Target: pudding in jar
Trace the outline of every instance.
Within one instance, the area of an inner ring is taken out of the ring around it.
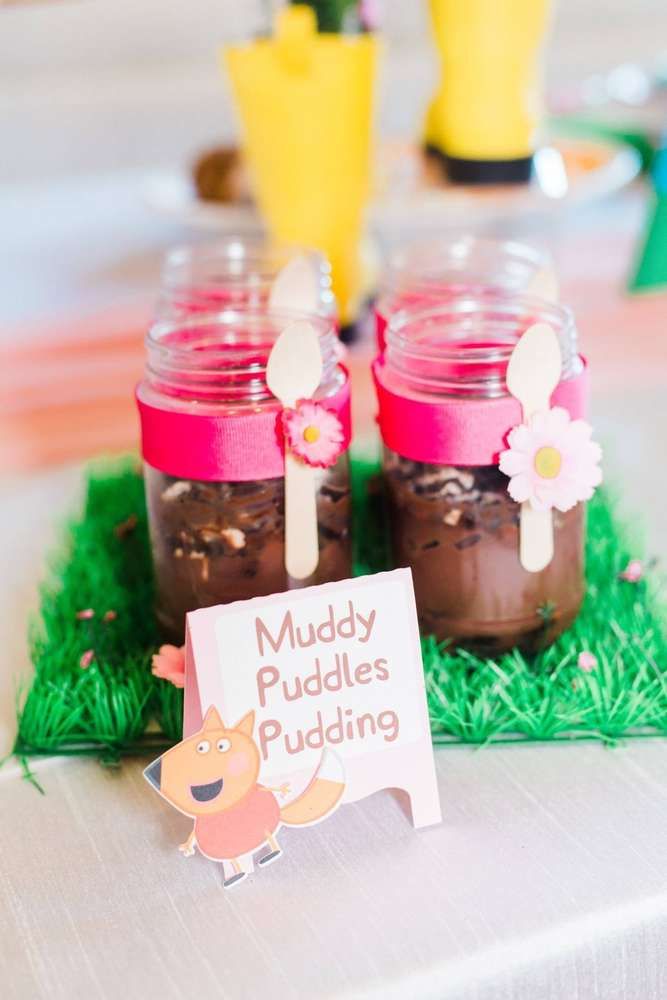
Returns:
[[[292,581],[285,568],[285,516],[284,449],[280,428],[282,407],[266,386],[266,365],[275,340],[293,317],[259,310],[228,310],[217,314],[201,314],[156,323],[147,335],[147,361],[144,379],[136,389],[142,427],[142,441],[150,536],[156,582],[157,616],[165,638],[182,643],[186,613],[198,608],[281,592],[294,587],[345,579],[352,574],[350,481],[347,448],[349,441],[349,383],[347,373],[338,363],[337,336],[331,321],[315,317],[308,318],[318,334],[323,365],[322,379],[313,399],[338,417],[346,441],[341,455],[328,467],[315,470],[319,560],[315,572],[306,580]]]
[[[562,362],[561,378],[551,402],[567,410],[573,420],[585,415],[587,370],[578,353],[574,320],[569,310],[526,297],[496,296],[493,300],[469,296],[430,310],[398,313],[389,324],[385,354],[375,362],[374,370],[379,402],[379,422],[384,444],[384,481],[388,506],[393,564],[412,568],[421,632],[492,655],[515,646],[531,652],[550,643],[576,619],[584,594],[585,503],[579,502],[564,513],[553,509],[554,556],[541,572],[526,571],[519,558],[520,505],[508,493],[509,479],[499,469],[499,456],[507,446],[507,434],[523,421],[521,406],[506,389],[506,369],[514,347],[525,330],[538,320],[549,324],[558,337]]]

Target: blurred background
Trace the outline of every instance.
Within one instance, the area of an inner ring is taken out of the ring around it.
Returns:
[[[199,203],[192,185],[193,166],[203,150],[239,142],[229,80],[220,63],[220,46],[268,31],[276,4],[234,0],[117,0],[0,4],[0,244],[3,253],[0,274],[0,458],[4,472],[2,499],[9,546],[20,548],[28,580],[51,532],[43,513],[64,511],[77,494],[82,461],[98,453],[136,448],[138,430],[131,391],[143,364],[142,338],[153,311],[162,256],[173,244],[214,239],[224,229],[258,226],[257,217],[243,205],[223,219],[217,207]],[[662,512],[665,404],[667,381],[667,299],[658,282],[631,292],[647,228],[658,201],[650,163],[667,121],[667,8],[662,0],[560,0],[554,5],[544,58],[545,96],[549,117],[567,118],[569,131],[583,145],[574,150],[569,188],[554,190],[512,206],[486,191],[477,198],[451,191],[437,211],[414,195],[416,154],[428,102],[438,79],[438,61],[425,2],[386,0],[379,11],[384,45],[377,106],[378,166],[373,204],[369,207],[370,253],[376,272],[390,243],[431,231],[474,229],[505,237],[519,235],[548,249],[555,258],[564,301],[575,309],[584,351],[594,364],[596,421],[607,447],[608,474],[624,479],[628,506],[645,514],[655,549],[667,551]],[[367,375],[371,341],[362,339],[352,350],[362,439],[370,431],[373,405]],[[601,135],[612,136],[612,145],[599,144]]]

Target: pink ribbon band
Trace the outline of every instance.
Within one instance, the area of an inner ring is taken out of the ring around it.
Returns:
[[[278,405],[240,414],[211,415],[164,409],[149,402],[143,397],[141,384],[137,387],[136,398],[140,414],[143,458],[150,466],[174,477],[204,481],[241,482],[284,477],[284,446],[280,424],[281,411]],[[343,425],[345,450],[349,447],[351,434],[350,391],[349,376],[337,394],[320,401],[321,405],[335,413]]]
[[[434,464],[461,466],[484,466],[497,464],[500,452],[507,447],[506,438],[509,431],[522,422],[522,406],[511,396],[492,399],[452,398],[435,402],[408,397],[392,389],[383,358],[379,358],[372,364],[379,406],[378,422],[384,444],[393,451],[410,460]],[[586,416],[589,381],[585,360],[581,374],[560,383],[552,395],[552,405],[564,407],[573,419]]]

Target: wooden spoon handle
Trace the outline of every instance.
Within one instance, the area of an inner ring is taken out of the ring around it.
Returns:
[[[306,579],[315,572],[319,559],[315,480],[315,469],[298,460],[288,451],[285,456],[285,564],[289,576],[297,580]]]
[[[554,550],[553,527],[553,518],[551,510],[541,511],[534,510],[528,501],[521,505],[520,518],[520,560],[523,568],[530,572],[538,572],[548,566],[553,557]]]

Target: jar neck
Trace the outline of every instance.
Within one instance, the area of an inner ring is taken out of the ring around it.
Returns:
[[[292,320],[304,319],[304,315],[231,309],[219,312],[193,315],[177,320],[159,320],[150,329],[146,338],[146,352],[145,381],[152,391],[171,400],[171,405],[195,403],[230,406],[259,406],[273,404],[275,400],[266,383],[266,369],[270,353],[279,335]],[[322,357],[323,371],[318,395],[328,395],[339,386],[338,340],[334,325],[325,318],[308,316],[309,321],[318,335]]]
[[[293,246],[269,244],[261,240],[232,238],[213,243],[178,247],[168,253],[163,264],[157,314],[159,318],[167,319],[171,316],[216,311],[228,308],[259,309],[267,305],[273,283],[280,270],[296,255],[307,259],[318,279],[319,297],[316,314],[328,317],[335,315],[336,307],[332,288],[331,267],[325,256],[317,251]]]
[[[408,394],[429,397],[499,398],[509,395],[506,383],[507,366],[514,347],[527,328],[537,322],[548,323],[558,336],[562,360],[561,381],[571,378],[580,373],[582,363],[577,351],[577,335],[572,313],[566,308],[529,297],[509,295],[505,297],[464,297],[432,309],[404,310],[392,316],[388,327],[385,366],[395,388]]]
[[[419,242],[407,247],[392,258],[385,274],[383,293],[390,299],[397,295],[408,293],[432,295],[449,286],[456,286],[473,290],[485,288],[520,292],[526,290],[537,273],[552,266],[548,253],[535,247],[513,240],[505,241],[467,235]]]

